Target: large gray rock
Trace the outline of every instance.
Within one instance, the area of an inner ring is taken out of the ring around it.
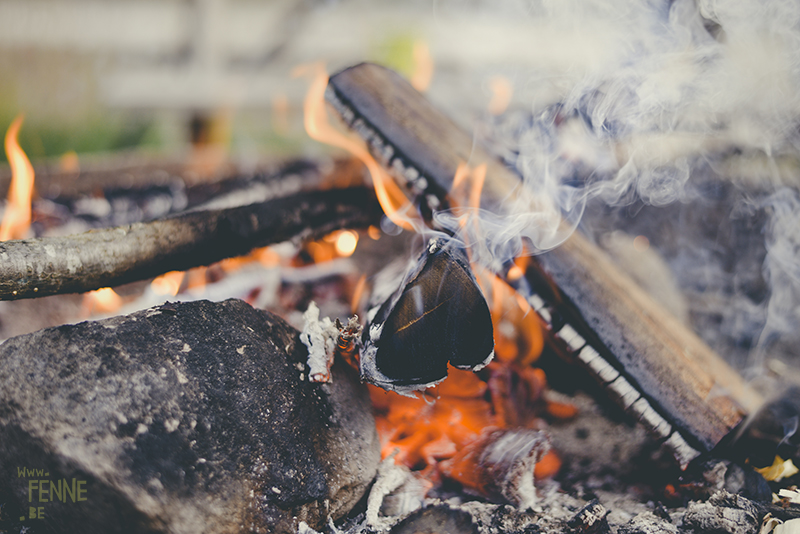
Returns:
[[[221,303],[201,302],[166,305],[127,316],[48,329],[8,340],[0,346],[0,530],[29,526],[29,532],[295,532],[300,520],[319,528],[329,515],[337,519],[358,501],[375,474],[379,458],[379,447],[368,395],[354,372],[342,364],[334,366],[332,384],[309,384],[305,369],[306,348],[298,340],[298,332],[279,318],[235,299]]]

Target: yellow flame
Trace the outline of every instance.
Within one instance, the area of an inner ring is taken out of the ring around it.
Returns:
[[[184,276],[184,272],[178,271],[172,271],[156,277],[152,282],[150,286],[154,293],[161,295],[167,295],[174,296],[178,294]]]
[[[357,247],[358,239],[358,235],[356,232],[349,230],[343,230],[336,235],[335,248],[338,255],[344,257],[348,257],[352,255]]]
[[[360,309],[362,297],[363,297],[365,292],[367,279],[366,275],[363,273],[357,282],[353,292],[351,303],[351,313],[354,314]]]
[[[425,92],[430,85],[434,71],[434,63],[430,53],[429,47],[425,41],[419,40],[414,42],[412,52],[414,64],[414,70],[411,76],[410,81],[411,85],[420,92]]]
[[[8,129],[5,138],[5,149],[12,173],[12,178],[8,196],[8,200],[0,228],[0,241],[23,238],[27,232],[30,225],[31,215],[31,203],[34,181],[34,171],[30,162],[18,143],[17,137],[23,121],[24,117],[21,113],[14,120]]]
[[[88,316],[95,312],[100,313],[110,313],[116,311],[122,306],[123,302],[122,298],[110,287],[107,287],[86,293],[84,296],[83,304],[84,314]]]
[[[311,77],[311,83],[304,104],[304,123],[306,131],[312,139],[344,149],[362,161],[370,173],[378,199],[385,213],[393,223],[407,230],[413,230],[418,216],[413,209],[412,205],[400,188],[370,154],[362,140],[354,135],[347,135],[334,128],[329,121],[324,102],[324,95],[328,81],[328,76],[323,63],[318,62],[299,66],[292,70],[292,77]]]
[[[492,97],[488,106],[489,112],[493,115],[498,115],[504,112],[510,103],[513,93],[513,86],[508,78],[501,76],[496,76],[491,79],[489,83],[492,93]]]
[[[487,170],[487,164],[482,164],[475,168],[470,168],[467,164],[462,162],[458,166],[454,178],[450,194],[451,202],[453,204],[455,213],[460,216],[459,224],[462,230],[465,229],[469,219],[472,219],[475,229],[476,235],[480,232],[479,219],[476,212],[471,218],[469,215],[468,209],[472,209],[477,211],[480,207],[480,200],[482,191],[485,181]],[[471,182],[465,193],[462,190],[467,181]]]

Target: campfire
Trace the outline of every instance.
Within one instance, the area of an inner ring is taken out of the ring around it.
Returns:
[[[722,341],[691,325],[688,311],[647,285],[673,283],[663,256],[679,262],[676,236],[665,215],[639,199],[633,216],[599,200],[610,194],[592,173],[606,172],[600,142],[588,148],[581,105],[548,107],[522,119],[507,111],[513,87],[507,78],[493,78],[484,126],[491,134],[476,140],[422,94],[433,77],[429,49],[417,42],[413,51],[421,68],[408,80],[385,66],[362,62],[329,75],[321,63],[300,65],[291,74],[310,82],[303,109],[308,137],[342,151],[335,156],[281,162],[255,170],[227,169],[214,181],[194,181],[174,168],[167,184],[142,168],[134,186],[118,191],[118,170],[95,172],[90,192],[37,195],[41,183],[58,183],[62,175],[35,172],[17,141],[22,116],[9,125],[4,143],[11,173],[0,233],[0,321],[5,340],[0,349],[0,531],[297,532],[582,532],[788,532],[800,518],[797,459],[797,387],[773,399],[718,350],[738,341],[734,334]],[[519,151],[536,135],[566,138],[542,173],[561,171],[593,150],[596,167],[567,192],[533,188],[521,153],[512,154],[505,136],[517,137]],[[702,183],[719,201],[713,209],[725,211],[734,186]],[[619,141],[612,149],[632,162],[646,149]],[[782,243],[780,209],[774,208],[771,239]],[[604,233],[580,232],[577,211]],[[791,368],[773,360],[772,373],[791,375]],[[672,208],[689,218],[692,207]],[[714,226],[716,211],[702,224]]]

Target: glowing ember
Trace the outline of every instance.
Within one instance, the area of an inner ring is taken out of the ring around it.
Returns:
[[[492,316],[495,341],[495,354],[498,359],[505,362],[517,361],[522,365],[528,365],[536,360],[543,349],[544,339],[539,319],[525,299],[506,283],[498,277],[484,270],[478,277],[478,282],[487,298]]]
[[[409,398],[369,385],[374,406],[380,415],[377,420],[379,434],[381,438],[383,458],[398,450],[396,460],[412,468],[436,465],[437,461],[452,457],[456,452],[479,436],[483,428],[494,426],[495,420],[490,404],[482,397],[488,386],[472,372],[459,370],[451,367],[446,380],[435,390],[440,397],[432,403],[420,398]]]
[[[112,288],[106,287],[84,294],[83,306],[84,315],[89,316],[94,313],[110,313],[119,309],[123,303],[122,299]]]
[[[312,79],[304,104],[304,123],[307,133],[312,139],[344,149],[352,154],[363,162],[371,175],[376,194],[383,209],[392,222],[404,229],[413,230],[415,226],[419,226],[419,217],[409,200],[388,174],[373,158],[362,140],[353,134],[346,134],[333,127],[329,121],[324,102],[324,95],[328,80],[328,75],[322,62],[300,66],[294,69],[292,76],[306,76]]]
[[[357,247],[358,239],[358,235],[355,231],[345,230],[340,232],[339,232],[335,242],[335,249],[338,254],[343,257],[348,257],[352,255]]]
[[[378,227],[370,225],[367,231],[367,232],[370,238],[376,241],[380,239],[381,235],[381,231]]]
[[[184,277],[184,273],[179,271],[172,271],[159,276],[152,281],[150,286],[153,292],[159,295],[165,295],[174,296],[178,294]]]
[[[414,88],[421,92],[425,92],[428,88],[432,79],[434,71],[434,63],[430,53],[429,47],[425,41],[415,41],[412,52],[414,63],[414,70],[409,81]]]
[[[362,300],[364,296],[364,293],[366,286],[367,279],[366,275],[362,274],[357,283],[354,289],[353,294],[351,301],[351,313],[354,314],[361,308]]]
[[[12,173],[12,178],[8,198],[0,228],[0,241],[23,238],[29,229],[31,217],[31,203],[34,181],[34,171],[30,162],[18,143],[17,137],[23,121],[23,115],[18,115],[9,127],[5,137],[5,149]]]

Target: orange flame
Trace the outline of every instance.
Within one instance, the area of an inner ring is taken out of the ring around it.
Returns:
[[[393,223],[407,230],[412,230],[419,226],[418,217],[412,205],[400,188],[370,154],[363,141],[355,135],[345,134],[333,127],[329,121],[324,102],[324,95],[328,81],[328,76],[323,63],[317,63],[301,65],[295,68],[292,73],[293,77],[304,76],[312,79],[304,104],[304,123],[306,131],[312,139],[344,149],[362,161],[370,173],[378,199],[385,213]]]
[[[370,391],[374,407],[384,415],[376,419],[381,440],[383,458],[397,451],[396,460],[410,467],[433,466],[440,460],[452,457],[459,450],[478,437],[483,429],[495,425],[491,407],[482,396],[488,386],[473,373],[449,367],[448,377],[437,389],[440,398],[433,404],[419,398],[408,398],[370,385]]]
[[[83,307],[83,313],[87,317],[94,313],[110,313],[116,311],[122,306],[123,302],[122,298],[110,287],[106,287],[84,294]]]
[[[361,308],[361,302],[366,288],[367,282],[367,277],[363,273],[357,282],[355,287],[353,291],[353,295],[351,301],[351,313],[354,314]]]
[[[171,271],[155,278],[151,283],[150,287],[156,294],[173,296],[177,295],[180,289],[185,273],[180,271]]]
[[[12,178],[8,196],[8,200],[0,228],[0,241],[23,238],[27,232],[30,225],[31,215],[31,203],[34,181],[34,171],[30,162],[16,140],[24,118],[20,113],[8,128],[5,138],[5,149],[12,173]]]

